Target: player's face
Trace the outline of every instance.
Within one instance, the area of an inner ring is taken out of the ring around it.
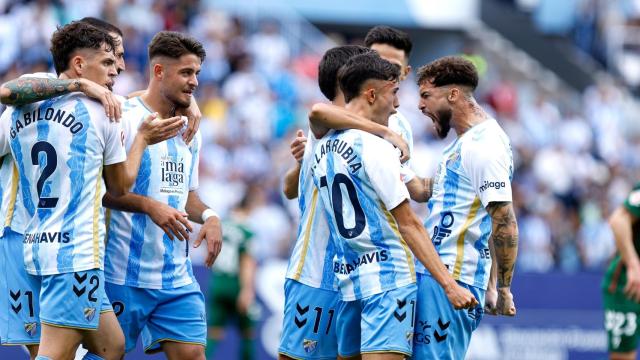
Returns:
[[[380,56],[382,58],[394,64],[398,65],[401,69],[400,81],[404,80],[408,74],[410,69],[407,60],[406,55],[404,51],[396,48],[387,44],[376,43],[371,45],[371,49],[376,51]]]
[[[162,84],[164,95],[177,106],[184,108],[189,107],[191,103],[193,93],[198,85],[197,75],[199,74],[201,66],[201,62],[199,57],[193,54],[187,54],[182,56],[178,59],[167,64],[165,75],[162,80]]]
[[[376,118],[381,119],[380,123],[387,124],[389,116],[396,113],[396,110],[399,106],[399,101],[397,95],[399,88],[399,81],[387,81],[377,80],[374,81],[372,90],[374,91],[375,97],[372,105],[374,114],[376,115]]]
[[[448,89],[435,87],[428,81],[424,81],[419,88],[420,97],[419,104],[419,108],[423,114],[431,118],[434,124],[434,127],[438,136],[443,139],[446,137],[451,127],[450,121],[451,123],[452,112],[451,107],[447,99]]]
[[[124,53],[123,39],[122,38],[119,34],[113,32],[109,34],[116,40],[117,44],[116,48],[114,49],[116,61],[116,65],[118,74],[125,70]]]
[[[116,59],[113,51],[107,50],[105,43],[98,49],[87,51],[81,76],[84,78],[91,80],[111,90],[113,86],[115,77],[117,76]]]

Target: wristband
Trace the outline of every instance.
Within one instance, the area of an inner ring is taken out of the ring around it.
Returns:
[[[203,222],[206,222],[207,219],[213,216],[218,217],[219,217],[217,213],[213,210],[209,208],[205,209],[207,210],[204,210],[201,216]]]

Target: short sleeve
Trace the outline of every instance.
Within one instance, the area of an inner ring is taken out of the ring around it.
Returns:
[[[501,144],[497,146],[486,146],[486,143],[475,142],[463,144],[461,154],[463,166],[470,178],[471,184],[482,203],[486,207],[491,202],[512,202],[511,176],[513,169],[510,151],[507,147]]]
[[[364,168],[374,189],[384,204],[387,210],[391,210],[398,206],[405,200],[409,198],[409,194],[405,185],[401,180],[400,164],[398,152],[391,144],[383,140],[372,135],[367,136],[363,136],[363,156]]]
[[[105,146],[104,151],[104,165],[110,165],[126,161],[126,152],[124,144],[124,133],[120,123],[110,122],[106,119],[102,120],[98,120],[104,122],[104,142]]]
[[[190,149],[192,156],[192,160],[190,172],[189,185],[189,191],[193,191],[197,189],[199,185],[199,156],[202,144],[201,132],[198,130],[195,135],[194,140],[190,145]]]
[[[402,181],[406,184],[413,180],[416,176],[415,172],[411,169],[408,163],[409,162],[402,164],[401,165],[400,172]]]
[[[7,107],[0,117],[0,158],[10,153],[11,149],[10,148],[10,143],[11,139],[10,135],[11,121],[11,114],[15,109],[12,107]]]

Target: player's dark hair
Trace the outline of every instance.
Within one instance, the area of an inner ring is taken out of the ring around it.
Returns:
[[[318,82],[320,90],[326,98],[332,101],[335,99],[338,82],[338,72],[342,66],[346,64],[351,57],[373,51],[362,46],[354,45],[345,45],[332,48],[325,52],[318,66]]]
[[[367,33],[364,41],[366,47],[370,48],[374,44],[386,44],[400,50],[404,51],[406,58],[408,58],[412,49],[412,43],[407,33],[397,29],[387,26],[380,25],[374,27]]]
[[[71,56],[76,50],[83,49],[100,49],[103,44],[106,46],[107,51],[114,51],[116,44],[115,39],[104,31],[97,28],[87,23],[79,21],[75,21],[56,29],[52,36],[50,51],[53,58],[54,67],[58,75],[68,69]]]
[[[437,87],[449,85],[458,85],[470,87],[473,92],[478,84],[478,74],[476,69],[472,62],[460,56],[448,56],[436,60],[425,65],[419,68],[417,72],[417,81],[418,85],[428,82]]]
[[[207,55],[202,44],[194,38],[178,32],[170,31],[161,31],[154,36],[148,46],[148,55],[150,60],[160,56],[173,59],[177,59],[186,54],[193,54],[199,57],[202,63]]]
[[[94,26],[95,27],[104,31],[111,33],[111,32],[116,33],[120,36],[123,37],[123,33],[121,29],[114,25],[110,23],[100,19],[93,17],[85,17],[79,20],[79,21],[87,23]]]
[[[398,79],[400,75],[400,68],[399,66],[381,58],[376,52],[369,52],[352,57],[338,72],[338,80],[342,91],[345,97],[346,104],[358,96],[364,83],[368,80],[374,79],[379,80],[387,80],[394,81]]]

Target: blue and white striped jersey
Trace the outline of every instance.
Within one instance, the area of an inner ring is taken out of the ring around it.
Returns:
[[[398,159],[398,151],[387,141],[365,132],[357,130],[342,130],[326,136],[315,146],[312,169],[313,180],[322,202],[336,246],[336,257],[333,267],[334,272],[338,278],[342,300],[350,301],[404,286],[415,282],[414,259],[408,247],[400,235],[397,224],[390,211],[409,198],[408,192],[400,177],[400,163]]]
[[[335,254],[335,246],[331,236],[325,214],[318,191],[313,182],[310,171],[313,164],[314,149],[316,144],[321,140],[317,140],[311,131],[309,131],[298,182],[298,203],[300,211],[300,220],[295,244],[289,262],[286,277],[315,288],[321,288],[326,290],[337,291],[337,279],[333,272],[333,262]]]
[[[105,279],[111,283],[142,288],[161,289],[169,289],[191,284],[194,280],[191,261],[189,257],[189,243],[170,239],[146,214],[110,211],[105,268]],[[163,142],[148,146],[143,154],[137,178],[130,191],[153,199],[169,205],[181,211],[185,210],[188,193],[198,188],[198,163],[201,140],[199,131],[190,145],[186,144],[179,135]],[[125,144],[127,151],[130,149],[140,123],[152,112],[138,96],[126,101],[123,105],[122,121],[125,134]]]
[[[434,179],[433,194],[428,203],[429,214],[425,222],[425,226],[441,259],[455,279],[466,284],[486,289],[488,283],[491,261],[488,242],[492,229],[491,219],[485,208],[490,202],[501,201],[512,201],[511,188],[511,181],[513,174],[513,161],[511,147],[508,137],[493,118],[474,126],[444,149],[442,158]],[[417,261],[417,272],[428,273],[425,268]]]
[[[29,218],[25,231],[25,264],[28,272],[35,275],[46,275],[81,271],[103,267],[105,229],[101,202],[105,189],[102,173],[103,166],[125,161],[126,155],[122,142],[122,131],[119,123],[109,123],[100,104],[80,94],[70,94],[17,108],[8,108],[3,115],[0,136],[0,155],[6,154],[9,148],[16,163],[20,177],[20,194]]]
[[[409,149],[410,156],[413,152],[413,134],[411,126],[409,122],[400,112],[395,112],[397,113],[391,115],[388,120],[388,127],[392,130],[397,133],[407,142]],[[403,183],[407,183],[412,180],[415,176],[410,164],[411,160],[409,160],[401,165],[401,175]]]

